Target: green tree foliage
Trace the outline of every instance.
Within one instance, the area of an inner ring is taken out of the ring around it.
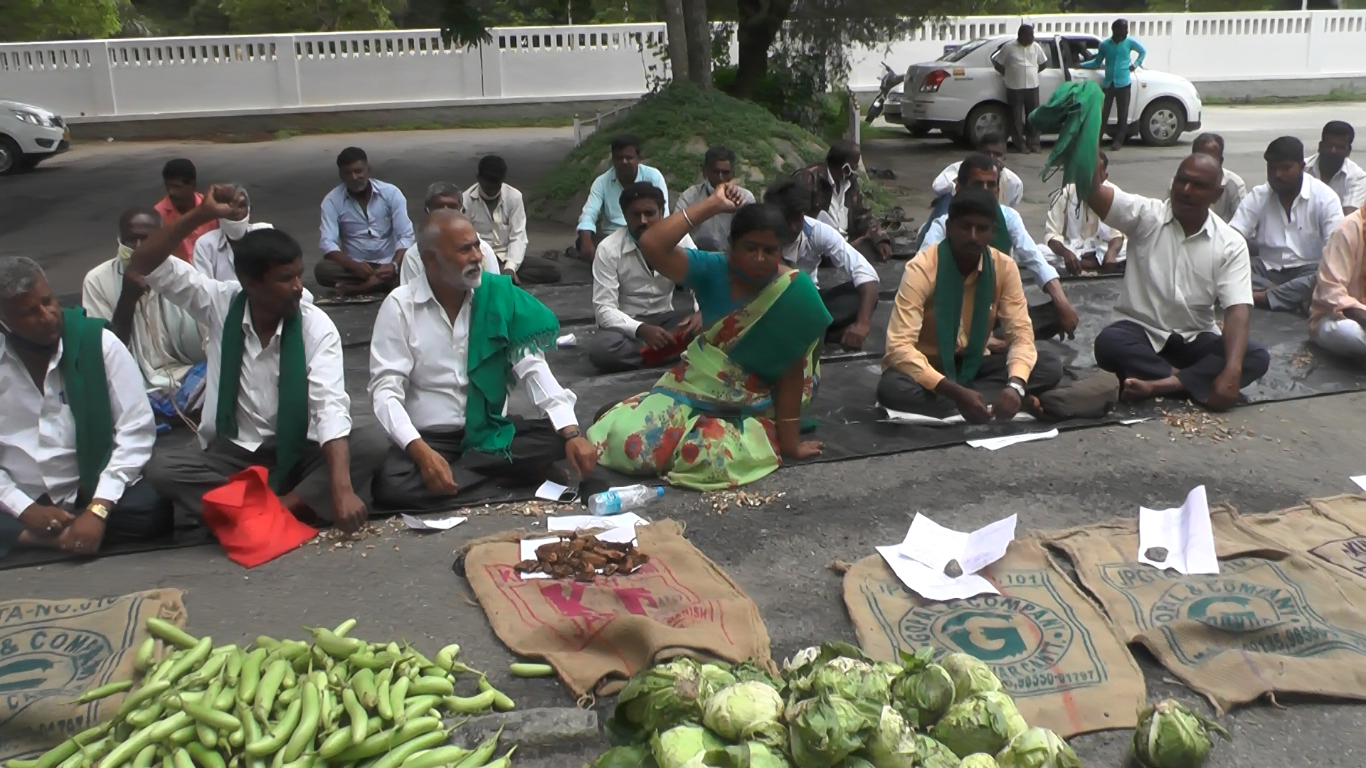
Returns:
[[[394,25],[389,7],[381,0],[221,0],[220,7],[229,19],[229,30],[233,33],[244,34],[281,32],[392,29]]]
[[[105,38],[117,33],[122,25],[120,0],[0,0],[0,41],[24,41],[91,38]]]

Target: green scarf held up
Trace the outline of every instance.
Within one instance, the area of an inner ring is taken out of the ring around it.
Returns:
[[[301,457],[307,441],[308,407],[308,389],[307,364],[302,331],[302,311],[284,318],[280,335],[281,354],[278,387],[278,408],[275,433],[276,463],[269,473],[268,484],[277,493],[282,492],[282,486]],[[246,334],[243,324],[247,300],[245,292],[239,292],[232,302],[225,318],[220,353],[219,385],[215,416],[216,434],[221,437],[232,439],[238,437],[237,410]]]
[[[554,313],[530,294],[513,284],[509,276],[484,274],[471,299],[471,320],[467,361],[469,384],[462,450],[510,457],[509,449],[515,432],[513,424],[502,413],[513,378],[512,363],[526,354],[540,353],[554,345],[560,327]]]
[[[1063,176],[1063,185],[1074,184],[1081,200],[1093,186],[1103,122],[1101,111],[1105,95],[1096,83],[1086,80],[1067,82],[1058,87],[1048,102],[1032,111],[1028,119],[1035,130],[1045,133],[1056,133],[1058,138],[1041,174],[1042,180],[1046,182],[1061,169]]]
[[[103,358],[103,332],[107,324],[103,319],[87,317],[81,307],[63,309],[62,355],[59,364],[63,377],[67,404],[71,408],[76,429],[76,448],[79,483],[78,502],[87,504],[93,497],[114,448],[114,426],[108,381]]]
[[[964,299],[966,279],[959,269],[949,242],[946,238],[938,244],[938,261],[933,299],[936,328],[936,340],[941,360],[942,373],[952,381],[963,386],[970,386],[975,379],[984,355],[990,329],[990,311],[995,295],[995,280],[994,259],[989,251],[984,255],[981,269],[976,279],[973,311],[961,369],[956,366],[955,357]]]

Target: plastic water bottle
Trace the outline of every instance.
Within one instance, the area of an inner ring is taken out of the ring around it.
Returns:
[[[592,495],[588,501],[588,509],[592,516],[610,516],[637,510],[664,496],[665,490],[663,486],[649,486],[639,484],[614,488]]]

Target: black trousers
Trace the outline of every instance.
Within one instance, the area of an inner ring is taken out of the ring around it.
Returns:
[[[883,372],[877,387],[877,402],[887,408],[943,419],[959,413],[955,403],[926,388],[909,376],[893,368]],[[985,355],[972,385],[990,404],[1007,385],[1009,379],[1007,355]],[[1061,381],[1064,367],[1061,358],[1048,350],[1038,349],[1036,362],[1026,383],[1026,392],[1036,395],[1051,389]],[[956,361],[956,365],[961,365],[961,356]]]
[[[540,257],[527,255],[517,270],[518,277],[523,284],[554,284],[561,282],[561,271],[557,265]]]
[[[1214,379],[1223,371],[1226,362],[1222,335],[1211,332],[1201,333],[1189,342],[1177,334],[1171,335],[1161,351],[1154,351],[1145,330],[1133,321],[1121,320],[1105,328],[1098,336],[1093,347],[1098,367],[1115,374],[1122,381],[1127,378],[1151,381],[1170,377],[1174,368],[1186,393],[1196,402],[1205,403],[1212,391]],[[1261,345],[1249,338],[1244,356],[1240,388],[1248,386],[1266,374],[1270,364],[1269,352]]]
[[[1014,141],[1018,150],[1023,150],[1034,147],[1038,142],[1038,135],[1029,122],[1028,118],[1030,113],[1039,106],[1039,87],[1020,89],[1007,89],[1007,99],[1012,119],[1012,132]]]
[[[196,526],[202,524],[202,496],[208,492],[224,485],[230,476],[251,466],[273,467],[277,464],[274,443],[270,441],[251,452],[227,439],[217,438],[205,450],[157,451],[145,470],[146,477],[158,491],[175,503],[176,522],[180,527]],[[301,457],[282,486],[282,493],[293,493],[319,517],[328,522],[334,520],[331,491],[331,476],[320,444],[308,441]],[[373,426],[352,431],[348,438],[351,483],[355,493],[363,497],[383,455],[387,437],[379,427]]]
[[[448,507],[464,493],[492,479],[508,479],[529,482],[543,481],[545,473],[553,463],[565,458],[564,441],[547,418],[531,420],[513,416],[515,435],[509,448],[510,458],[483,453],[462,451],[464,429],[420,431],[421,438],[448,462],[459,492],[454,496],[435,494],[428,489],[419,469],[404,449],[392,444],[374,480],[373,493],[376,506],[388,510],[430,510]]]
[[[1123,146],[1127,138],[1127,125],[1132,88],[1132,84],[1120,87],[1108,87],[1104,89],[1105,95],[1102,112],[1102,126],[1108,125],[1109,112],[1113,103],[1118,106],[1117,123],[1113,136],[1112,149],[1118,149]]]
[[[832,318],[832,322],[827,331],[827,338],[838,339],[843,330],[857,321],[861,298],[858,288],[849,280],[819,291],[822,301]]]
[[[124,494],[112,508],[105,522],[105,530],[101,548],[113,545],[154,539],[169,535],[173,530],[173,508],[170,501],[160,496],[146,479],[142,479],[125,489]],[[0,556],[4,556],[25,527],[14,516],[0,514]],[[82,512],[87,502],[78,498],[78,503],[66,510],[75,514]],[[51,499],[45,494],[35,501],[51,506]]]

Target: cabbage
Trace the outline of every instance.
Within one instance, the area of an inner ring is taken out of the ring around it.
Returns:
[[[1204,763],[1213,745],[1209,732],[1213,731],[1228,740],[1230,734],[1219,724],[1207,719],[1178,702],[1169,699],[1143,710],[1133,737],[1133,751],[1140,764],[1149,768],[1197,768]]]
[[[899,713],[892,706],[884,706],[879,721],[867,739],[864,754],[876,768],[914,768],[917,764],[917,753],[914,735]]]
[[[998,692],[1002,690],[1001,682],[988,666],[977,658],[965,653],[952,653],[944,657],[941,664],[950,675],[955,688],[955,703],[960,702],[974,694],[986,692]]]
[[[723,746],[720,740],[701,726],[693,725],[681,725],[665,731],[655,733],[651,741],[651,753],[660,768],[702,768],[705,764],[702,759],[708,750],[717,749]]]
[[[959,758],[950,749],[939,742],[923,734],[916,734],[914,738],[917,752],[919,756],[918,768],[960,768]]]
[[[952,706],[936,724],[930,734],[960,758],[976,753],[995,754],[1003,749],[1012,737],[1027,729],[1027,725],[1009,697],[999,693],[984,693],[974,695]]]
[[[811,695],[827,694],[838,696],[865,708],[870,719],[877,717],[883,705],[890,700],[890,682],[886,675],[868,662],[841,655],[817,667],[810,678]]]
[[[830,661],[842,658],[859,661],[871,667],[871,663],[866,655],[858,647],[842,642],[827,642],[818,647],[808,648],[798,652],[784,664],[784,677],[794,700],[816,695],[813,685],[815,675]]]
[[[874,724],[858,706],[840,697],[822,694],[815,698],[803,700],[789,707],[787,715],[790,752],[798,768],[829,768],[862,747],[864,739]]]
[[[963,759],[959,768],[999,768],[997,761],[990,755],[979,753],[968,756]]]
[[[706,699],[703,712],[703,724],[723,739],[734,741],[756,739],[767,743],[781,745],[785,740],[785,730],[780,722],[784,706],[783,700],[777,691],[763,682],[751,681],[726,686]]]
[[[768,669],[763,667],[752,661],[747,661],[731,667],[730,672],[738,682],[758,681],[768,684],[781,694],[786,689],[786,684],[782,677],[771,674]]]
[[[700,722],[704,700],[721,686],[716,681],[731,677],[727,671],[719,670],[725,676],[718,675],[714,665],[702,665],[690,658],[679,658],[634,675],[620,694],[607,726],[608,734],[614,744],[640,743],[649,739],[651,734],[667,730],[678,724]]]
[[[1081,762],[1069,745],[1052,731],[1043,728],[1035,727],[1016,735],[996,757],[999,768],[1081,768]]]
[[[954,702],[955,690],[953,681],[946,669],[938,664],[928,664],[917,672],[904,674],[892,683],[891,701],[907,718],[915,728],[927,728],[934,724]]]

